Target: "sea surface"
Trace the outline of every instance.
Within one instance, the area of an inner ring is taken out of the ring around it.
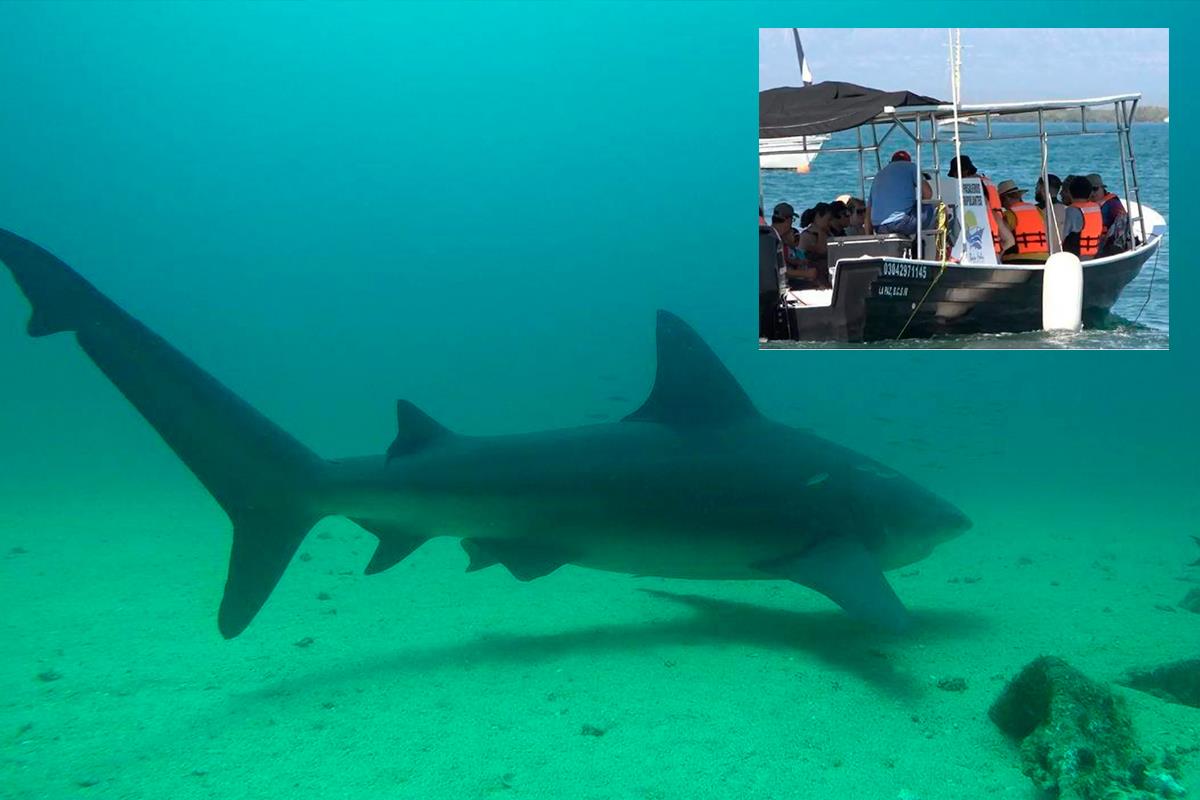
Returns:
[[[961,508],[975,527],[888,578],[917,621],[911,633],[890,636],[852,620],[817,592],[783,581],[677,581],[567,567],[521,582],[497,566],[470,573],[458,540],[437,537],[382,575],[363,576],[375,538],[340,516],[318,522],[253,624],[229,641],[216,628],[233,527],[219,505],[67,334],[27,337],[29,303],[0,267],[0,798],[18,800],[297,798],[316,800],[704,800],[1033,798],[1018,746],[989,721],[988,710],[1010,678],[1039,655],[1059,656],[1122,698],[1146,753],[1176,752],[1181,785],[1200,794],[1200,711],[1115,685],[1123,671],[1196,656],[1200,617],[1178,605],[1197,586],[1197,373],[1186,313],[1177,314],[1168,352],[759,351],[747,275],[754,244],[746,209],[755,192],[755,30],[770,8],[714,3],[639,5],[635,25],[625,4],[420,4],[0,3],[0,72],[0,225],[43,245],[268,418],[325,458],[383,454],[397,434],[396,400],[407,400],[456,433],[485,436],[617,422],[644,403],[656,376],[655,310],[671,309],[704,338],[763,414],[873,458]],[[1147,200],[1166,215],[1166,127],[1138,127]],[[1150,306],[1137,325],[1109,333],[1148,345],[1167,335],[1165,251]],[[799,203],[853,189],[821,155],[808,183],[767,190]],[[781,458],[797,489],[775,498],[811,534],[804,489],[816,476]],[[998,178],[1031,179],[1033,163],[1000,167],[980,149],[975,161]],[[1099,157],[1055,159],[1054,170],[1110,169]],[[1132,321],[1149,285],[1138,281],[1120,312]],[[1187,297],[1188,271],[1176,271],[1177,297]],[[1194,26],[1171,31],[1185,44]]]
[[[1158,252],[1124,290],[1104,327],[1071,335],[1034,333],[1006,336],[981,335],[941,337],[934,339],[871,343],[849,347],[892,348],[955,348],[1082,349],[1105,348],[1160,349],[1169,347],[1170,323],[1170,229]],[[854,130],[835,133],[805,174],[781,170],[761,171],[764,206],[768,210],[779,202],[790,202],[799,212],[821,201],[830,202],[840,194],[863,196],[857,152],[824,152],[826,148],[856,147],[857,136]],[[978,170],[997,182],[1010,179],[1029,192],[1026,197],[1031,203],[1042,164],[1036,123],[993,122],[993,132],[998,136],[1033,134],[1035,138],[980,141],[985,127],[962,128],[962,153],[970,157]],[[1123,194],[1117,139],[1115,134],[1050,137],[1048,172],[1064,179],[1071,174],[1100,173],[1112,191]],[[1134,124],[1132,136],[1141,201],[1161,214],[1170,225],[1169,180],[1169,125],[1157,121]],[[894,131],[884,144],[881,155],[885,165],[895,150],[904,149],[915,155],[915,146],[902,134]],[[943,142],[938,146],[943,179],[952,186],[945,174],[954,152],[952,143]],[[1047,123],[1046,130],[1055,135],[1080,130],[1078,123]],[[829,347],[829,343],[774,343],[770,346],[783,349]],[[922,153],[922,170],[933,173],[932,147],[925,146]],[[877,170],[874,154],[868,153],[865,161],[867,182]],[[1089,132],[1116,131],[1113,124],[1089,122]],[[952,138],[952,132],[943,128],[939,137]]]

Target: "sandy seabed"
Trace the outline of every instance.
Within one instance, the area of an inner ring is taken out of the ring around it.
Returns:
[[[897,800],[1036,796],[1013,747],[987,718],[987,709],[1010,676],[1039,654],[1059,655],[1096,679],[1110,680],[1128,668],[1196,656],[1200,616],[1171,609],[1200,575],[1184,517],[1164,520],[1163,546],[1149,547],[1128,534],[1135,510],[1106,509],[1107,528],[1038,512],[1023,523],[1010,510],[989,518],[972,505],[975,529],[891,578],[919,621],[909,636],[885,636],[849,620],[818,594],[780,582],[711,583],[640,579],[570,567],[524,585],[498,567],[468,575],[458,543],[438,538],[382,576],[360,575],[375,540],[349,522],[330,518],[316,528],[264,610],[241,638],[224,642],[215,626],[230,524],[189,478],[152,488],[31,490],[0,497],[0,594],[5,658],[0,662],[0,796],[17,800],[56,798],[648,798],[853,798]],[[1200,711],[1121,688],[1146,750],[1200,746]],[[1184,758],[1184,786],[1200,794],[1200,753]],[[965,678],[965,692],[939,690],[938,680]]]

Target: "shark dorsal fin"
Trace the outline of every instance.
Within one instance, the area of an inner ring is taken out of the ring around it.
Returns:
[[[670,312],[660,310],[657,315],[657,372],[654,386],[648,398],[638,410],[625,417],[625,421],[652,422],[681,426],[724,425],[746,418],[758,416],[758,412],[741,386],[699,335],[685,322]]]
[[[398,434],[387,450],[387,461],[421,451],[436,441],[452,435],[451,431],[409,402],[404,400],[397,400],[397,411]]]

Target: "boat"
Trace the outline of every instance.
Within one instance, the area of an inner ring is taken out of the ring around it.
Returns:
[[[764,306],[779,265],[778,239],[770,227],[760,226],[760,341],[773,340],[865,342],[904,338],[1043,330],[1044,263],[998,263],[993,248],[979,246],[980,240],[990,242],[991,230],[979,178],[946,179],[937,144],[947,142],[945,121],[966,116],[979,120],[971,139],[973,148],[985,141],[1026,138],[1041,148],[1041,173],[1046,174],[1049,140],[1073,136],[1112,136],[1120,149],[1122,195],[1131,229],[1124,251],[1082,261],[1082,300],[1078,311],[1084,328],[1103,324],[1122,291],[1158,252],[1167,228],[1162,216],[1141,202],[1133,151],[1132,125],[1140,94],[1127,94],[1087,99],[978,104],[948,102],[910,92],[887,92],[847,83],[825,82],[806,87],[769,90],[760,94],[760,137],[827,134],[854,129],[857,143],[824,150],[858,155],[861,196],[866,197],[867,160],[878,169],[884,165],[882,148],[908,150],[919,171],[929,169],[935,182],[936,201],[946,204],[948,218],[958,219],[961,204],[965,223],[934,230],[917,229],[916,236],[883,235],[830,238],[828,256],[833,288],[796,291],[781,290],[777,307]],[[992,123],[1010,115],[1037,113],[1038,131],[1026,133],[995,129]],[[1047,130],[1043,112],[1066,109],[1077,111],[1075,128]],[[1087,109],[1104,107],[1115,110],[1117,125],[1088,128]],[[968,196],[983,213],[972,215]]]
[[[827,134],[818,134],[814,136],[780,136],[759,139],[760,170],[788,170],[804,173],[808,172],[820,149],[831,137]],[[794,43],[802,86],[812,86],[813,78],[802,46],[798,28],[791,28]]]

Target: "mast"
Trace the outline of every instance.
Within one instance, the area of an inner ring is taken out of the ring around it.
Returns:
[[[798,28],[792,28],[792,30],[802,82],[804,86],[810,86],[813,82],[813,78],[806,59],[801,42]]]

